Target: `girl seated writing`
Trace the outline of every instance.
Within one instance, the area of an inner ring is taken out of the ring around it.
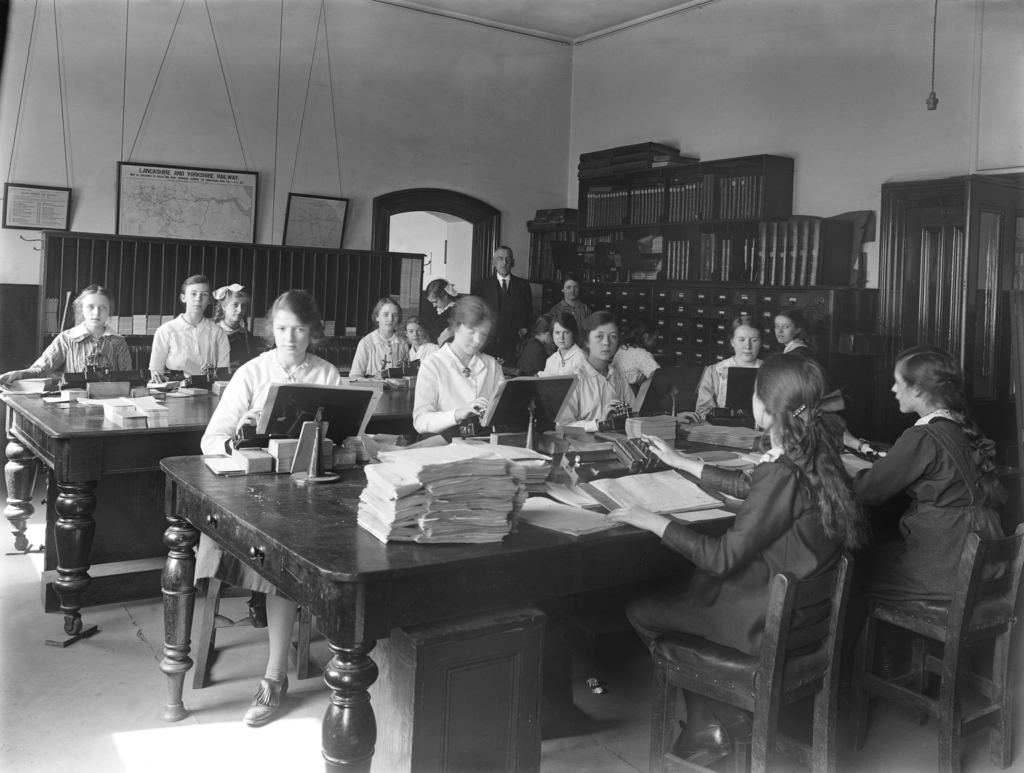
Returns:
[[[448,344],[422,362],[417,377],[413,415],[414,428],[420,433],[452,435],[451,430],[466,421],[483,415],[499,385],[504,379],[501,368],[494,358],[481,353],[493,326],[493,312],[487,303],[475,296],[463,296],[454,305],[450,320],[452,334]]]
[[[764,428],[771,447],[749,477],[749,492],[729,530],[722,536],[704,535],[675,520],[632,506],[613,511],[606,518],[648,530],[659,536],[665,546],[694,564],[697,570],[688,582],[674,581],[656,591],[639,596],[630,603],[627,615],[640,636],[651,649],[660,636],[674,631],[699,636],[756,657],[760,651],[771,579],[779,572],[790,572],[797,580],[826,573],[836,565],[844,548],[851,549],[864,542],[868,526],[841,461],[843,425],[840,417],[828,411],[826,375],[818,362],[783,353],[766,361],[757,376],[753,408],[758,424]],[[703,766],[731,752],[730,734],[743,737],[750,731],[750,721],[743,711],[686,691],[687,729],[673,748],[682,755],[698,755]],[[681,455],[661,439],[648,437],[652,450],[669,465],[701,477],[706,465]]]

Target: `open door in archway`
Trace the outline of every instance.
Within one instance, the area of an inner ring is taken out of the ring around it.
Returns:
[[[393,192],[377,197],[373,200],[372,227],[372,250],[388,250],[390,219],[393,215],[417,211],[438,212],[456,216],[472,223],[473,228],[472,253],[472,278],[474,282],[490,273],[492,253],[500,244],[501,215],[497,209],[468,195],[443,189],[420,188]]]

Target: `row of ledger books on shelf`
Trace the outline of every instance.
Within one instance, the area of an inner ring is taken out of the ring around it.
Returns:
[[[635,225],[644,224],[654,224],[658,223],[663,211],[663,186],[659,183],[651,183],[632,187],[630,191],[630,222]]]
[[[762,176],[758,175],[723,177],[713,174],[706,174],[701,177],[675,181],[669,184],[667,218],[669,222],[690,222],[715,219],[757,219],[761,213]],[[717,191],[717,211],[714,207],[716,187]]]
[[[850,222],[813,217],[795,217],[785,221],[760,223],[755,269],[752,275],[758,284],[772,286],[849,285],[850,271],[853,243],[853,226]]]
[[[665,242],[666,258],[664,262],[664,274],[660,278],[671,281],[753,281],[757,244],[753,237],[744,237],[742,242],[738,239],[723,238],[714,233],[701,235],[699,246],[694,242],[687,240],[673,240]]]
[[[628,216],[631,225],[656,224],[664,220],[668,222],[696,222],[712,220],[740,220],[757,219],[761,213],[762,177],[758,175],[723,177],[713,173],[669,183],[667,209],[664,196],[666,188],[659,182],[640,183],[629,189],[616,186],[592,186],[587,190],[585,227],[600,227],[621,225]]]
[[[621,225],[627,216],[629,204],[629,191],[621,188],[617,189],[609,186],[591,187],[587,193],[586,200],[586,227],[600,227]]]

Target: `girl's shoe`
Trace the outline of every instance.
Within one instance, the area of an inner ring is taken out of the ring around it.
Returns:
[[[705,767],[713,762],[726,756],[733,751],[733,745],[726,728],[717,720],[704,727],[692,732],[686,727],[672,746],[672,754],[683,759]]]
[[[281,682],[264,678],[260,680],[260,685],[254,698],[244,717],[244,722],[251,727],[256,727],[268,723],[280,710],[287,697],[288,685],[288,680],[286,676]]]

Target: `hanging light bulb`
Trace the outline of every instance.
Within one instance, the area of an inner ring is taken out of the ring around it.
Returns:
[[[931,91],[926,101],[926,106],[929,111],[933,111],[937,109],[938,101],[934,88],[935,66],[936,37],[937,23],[937,10],[938,0],[935,1],[933,20],[933,43],[932,58],[931,81]]]

